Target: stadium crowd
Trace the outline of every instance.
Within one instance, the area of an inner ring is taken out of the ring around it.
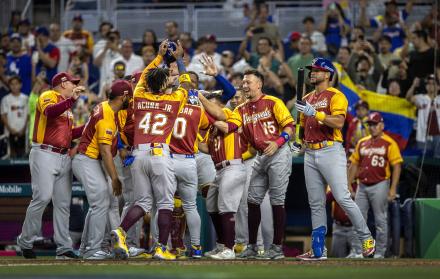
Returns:
[[[367,1],[361,0],[360,5],[360,16],[358,22],[350,22],[341,6],[337,3],[329,4],[326,8],[323,18],[303,17],[303,33],[292,31],[286,39],[281,38],[278,28],[273,22],[266,3],[244,7],[243,12],[249,23],[237,54],[230,50],[217,52],[217,42],[215,34],[208,34],[194,40],[190,33],[181,32],[177,23],[173,21],[167,22],[164,27],[168,39],[174,41],[179,39],[184,46],[186,67],[200,75],[201,88],[208,91],[218,89],[215,79],[203,74],[200,58],[205,53],[213,58],[222,75],[229,79],[235,87],[240,87],[244,71],[249,68],[259,69],[266,79],[264,92],[282,99],[292,111],[292,115],[296,115],[294,105],[296,93],[297,68],[308,66],[315,57],[326,57],[340,64],[359,89],[365,89],[406,99],[418,107],[418,118],[414,129],[415,141],[421,148],[428,142],[427,153],[440,157],[440,100],[436,93],[440,74],[438,63],[434,64],[436,46],[440,39],[435,33],[434,24],[438,17],[438,9],[435,5],[422,21],[409,25],[405,22],[412,10],[414,1],[407,1],[406,7],[399,7],[394,0],[385,3],[385,14],[371,18],[366,17]],[[120,32],[109,22],[101,22],[97,36],[83,28],[83,19],[80,14],[72,18],[71,29],[62,32],[59,23],[53,23],[48,26],[35,26],[27,19],[20,18],[20,11],[14,11],[11,15],[9,28],[1,34],[0,59],[0,84],[1,118],[0,132],[3,142],[1,151],[3,158],[19,158],[25,156],[31,142],[36,101],[40,93],[49,88],[49,83],[56,72],[67,71],[80,79],[87,91],[76,104],[74,111],[76,124],[84,123],[94,105],[105,98],[111,82],[141,70],[153,60],[158,50],[158,40],[154,31],[146,28],[140,45],[136,47],[130,39],[122,40]],[[346,146],[352,146],[365,130],[349,134],[351,138],[346,138]],[[98,69],[99,77],[89,75],[92,67]],[[358,110],[359,117],[364,119],[367,114]],[[367,36],[366,30],[374,29],[372,36]],[[368,110],[368,103],[363,106]]]

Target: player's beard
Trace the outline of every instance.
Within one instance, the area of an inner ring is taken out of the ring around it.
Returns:
[[[122,108],[123,110],[128,109],[129,105],[129,98],[127,98],[123,101]]]

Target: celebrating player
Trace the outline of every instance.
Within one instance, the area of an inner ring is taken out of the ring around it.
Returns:
[[[387,246],[388,232],[387,214],[388,210],[388,201],[393,201],[396,197],[396,192],[401,170],[401,163],[403,162],[398,145],[392,138],[383,133],[384,125],[382,116],[377,112],[372,112],[368,117],[367,122],[370,135],[361,139],[356,146],[354,153],[350,157],[351,164],[349,168],[348,177],[349,184],[356,177],[361,181],[356,193],[355,201],[361,211],[366,221],[370,204],[373,211],[376,228],[376,252],[373,258],[384,258]],[[358,241],[352,244],[356,247],[360,246]],[[390,165],[392,168],[392,174],[390,170]]]
[[[331,62],[322,58],[316,58],[308,68],[310,69],[310,82],[315,86],[315,90],[303,97],[303,100],[297,100],[296,105],[297,110],[301,112],[300,123],[304,136],[303,140],[306,147],[304,162],[305,179],[312,216],[312,250],[297,257],[304,260],[322,260],[327,258],[327,252],[325,246],[325,237],[327,230],[327,221],[325,205],[326,199],[325,186],[330,185],[334,198],[347,214],[363,244],[363,256],[369,256],[375,252],[375,242],[359,209],[350,196],[347,183],[347,165],[345,153],[342,144],[342,135],[341,130],[344,124],[348,102],[344,94],[328,85],[336,71]]]
[[[72,77],[64,71],[52,77],[52,89],[41,94],[37,102],[34,126],[33,142],[29,158],[33,193],[31,201],[27,210],[21,233],[17,239],[17,243],[21,249],[25,258],[36,258],[35,254],[32,249],[34,240],[41,232],[42,215],[48,203],[53,199],[54,213],[54,238],[57,245],[57,259],[74,259],[79,257],[72,252],[72,242],[69,235],[69,221],[72,183],[71,160],[69,153],[72,139],[80,138],[84,126],[73,128],[73,116],[71,108],[85,88],[81,86],[77,86],[80,80]]]

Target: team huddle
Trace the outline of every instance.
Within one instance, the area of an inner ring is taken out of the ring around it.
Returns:
[[[325,236],[327,231],[327,220],[325,206],[325,188],[329,185],[335,199],[347,214],[362,245],[362,254],[366,257],[375,253],[375,242],[358,207],[351,198],[347,181],[347,166],[341,131],[347,111],[347,100],[341,92],[329,85],[336,71],[330,61],[317,57],[310,66],[310,82],[316,89],[296,102],[299,118],[301,145],[292,143],[295,136],[295,121],[281,99],[263,94],[264,77],[256,70],[245,71],[242,88],[235,88],[218,73],[215,64],[209,56],[202,57],[205,74],[215,79],[222,88],[222,94],[206,92],[198,89],[198,77],[196,73],[186,71],[183,61],[183,50],[180,44],[165,41],[160,44],[158,56],[141,72],[133,73],[129,80],[117,80],[113,82],[107,100],[97,105],[84,126],[73,127],[72,107],[84,89],[78,85],[78,80],[63,72],[52,78],[52,89],[42,94],[38,100],[32,148],[29,156],[33,194],[18,242],[25,258],[35,258],[33,242],[41,229],[41,219],[45,208],[52,199],[54,211],[54,239],[57,245],[57,259],[74,259],[81,257],[87,260],[141,258],[172,260],[185,257],[200,258],[204,256],[217,260],[244,259],[258,259],[275,260],[284,258],[283,245],[286,214],[285,209],[286,194],[292,169],[292,153],[305,149],[304,168],[309,201],[312,213],[312,246],[310,251],[297,258],[304,260],[326,260]],[[72,172],[84,187],[89,205],[81,240],[80,256],[74,253],[69,232],[69,211],[71,196]],[[202,192],[217,238],[216,248],[203,254],[200,242],[201,222],[196,203],[198,190]],[[155,246],[149,251],[139,248],[140,226],[145,214],[151,215],[151,235]],[[176,219],[186,218],[190,241],[189,249],[183,244],[181,228]],[[76,153],[71,160],[71,141],[80,138]],[[120,216],[118,199],[122,194],[124,205]],[[178,208],[183,208],[183,214],[177,212]]]

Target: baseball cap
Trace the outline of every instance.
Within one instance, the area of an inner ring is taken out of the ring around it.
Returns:
[[[373,112],[369,114],[367,121],[367,123],[373,123],[377,124],[378,123],[383,122],[383,120],[382,115],[378,112]]]
[[[69,81],[77,85],[80,81],[80,79],[72,76],[66,72],[60,72],[53,77],[51,82],[52,88],[54,88],[61,84],[63,82]]]
[[[22,39],[21,37],[20,34],[17,33],[13,33],[10,37],[10,41],[15,40],[19,40],[21,43]]]
[[[297,32],[291,32],[291,33],[289,37],[290,41],[296,41],[300,39],[301,37],[301,33]]]
[[[210,43],[214,43],[218,42],[216,40],[216,36],[213,34],[209,34],[205,36],[206,38],[206,42]]]
[[[132,86],[128,81],[124,80],[117,80],[112,83],[110,93],[113,96],[118,96],[131,95],[133,94],[132,87]]]
[[[81,15],[82,14],[75,14],[72,20],[74,21],[76,20],[80,21],[83,21],[83,19]]]
[[[355,104],[354,108],[355,106],[355,109],[358,109],[359,107],[363,107],[367,109],[368,111],[369,109],[369,105],[366,101],[362,100],[360,100]]]
[[[29,19],[25,18],[27,19],[24,19],[20,20],[19,25],[28,25],[29,27],[30,23]]]
[[[49,31],[46,27],[42,26],[41,26],[37,28],[36,31],[36,35],[40,35],[49,36]]]

